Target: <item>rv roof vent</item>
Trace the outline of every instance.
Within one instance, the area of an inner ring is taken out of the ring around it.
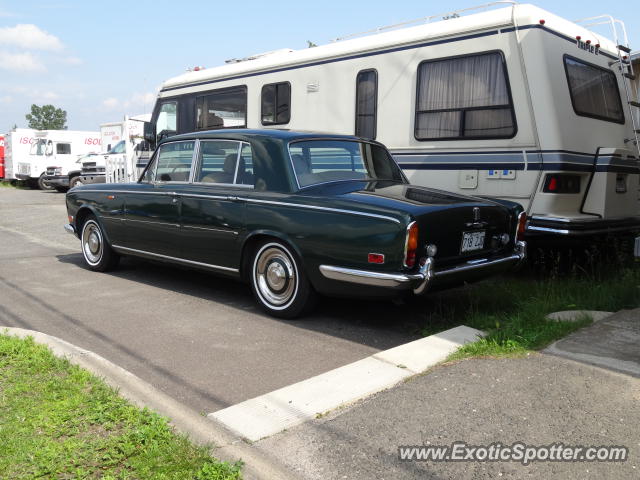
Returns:
[[[292,52],[295,50],[287,48],[283,48],[285,49],[281,49],[260,53],[254,54],[240,59],[236,58],[225,60],[225,63],[229,64],[258,59],[263,57],[282,54],[287,54]]]

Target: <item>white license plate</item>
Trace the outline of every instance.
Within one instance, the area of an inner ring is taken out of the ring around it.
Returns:
[[[461,252],[465,252],[483,249],[485,236],[485,231],[476,231],[474,232],[463,232],[463,235],[461,248]]]

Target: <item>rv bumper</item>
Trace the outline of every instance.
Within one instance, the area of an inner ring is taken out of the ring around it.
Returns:
[[[21,180],[27,180],[31,179],[30,175],[17,173],[15,175],[16,179]]]
[[[413,290],[413,293],[418,295],[423,293],[432,285],[455,283],[474,280],[512,268],[520,264],[526,258],[526,242],[519,241],[512,253],[506,256],[497,258],[475,260],[444,269],[436,269],[434,257],[429,257],[416,274],[388,273],[361,270],[325,265],[320,265],[320,272],[328,279],[369,286],[378,287],[394,290]]]
[[[527,237],[554,237],[558,238],[563,237],[573,238],[574,237],[599,236],[611,234],[620,234],[640,232],[640,216],[611,219],[592,218],[586,219],[575,219],[555,217],[539,216],[531,216],[527,222],[526,233]]]

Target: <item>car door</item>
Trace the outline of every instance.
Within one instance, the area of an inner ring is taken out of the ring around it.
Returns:
[[[239,237],[244,225],[245,205],[241,195],[253,187],[251,149],[249,144],[237,141],[225,140],[200,140],[197,165],[194,171],[193,182],[183,190],[181,218],[182,231],[181,235],[186,259],[207,265],[217,270],[235,271],[238,267],[240,252]]]
[[[126,192],[125,220],[127,231],[127,248],[157,256],[182,258],[183,252],[180,236],[180,219],[181,197],[180,192],[189,182],[196,144],[195,140],[164,143],[159,147],[152,164],[142,180]]]

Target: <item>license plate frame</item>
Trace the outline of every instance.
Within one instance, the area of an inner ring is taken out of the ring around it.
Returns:
[[[463,232],[460,250],[460,253],[465,253],[477,251],[483,249],[485,241],[486,235],[486,230],[475,231]]]

